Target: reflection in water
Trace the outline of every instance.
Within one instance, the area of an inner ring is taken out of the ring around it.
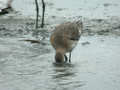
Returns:
[[[53,65],[55,66],[55,70],[54,68],[55,74],[53,78],[55,79],[59,78],[57,79],[70,77],[72,76],[75,76],[75,72],[70,69],[74,68],[74,65],[68,64],[59,64],[61,65],[58,64]]]
[[[55,87],[57,87],[53,89],[56,90],[54,89],[59,89],[62,90],[60,89],[65,90],[73,90],[75,88],[80,87],[86,84],[82,83],[84,82],[82,81],[78,78],[80,76],[77,75],[77,71],[78,72],[76,68],[73,64],[70,64],[66,63],[68,64],[63,64],[57,65],[59,64],[54,64],[52,79],[53,79],[55,84],[56,84]]]

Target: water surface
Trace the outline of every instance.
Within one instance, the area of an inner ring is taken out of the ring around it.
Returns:
[[[119,85],[120,81],[120,71],[119,62],[120,54],[119,56],[120,50],[119,51],[120,45],[120,37],[114,36],[88,36],[86,37],[82,37],[80,41],[75,49],[72,53],[72,60],[71,64],[59,65],[55,65],[53,64],[54,60],[54,51],[50,45],[45,45],[43,46],[39,44],[32,44],[28,42],[19,41],[19,40],[12,38],[0,38],[0,77],[0,89],[3,90],[17,90],[15,89],[22,90],[82,90],[97,90],[95,89],[102,90],[118,90],[120,89]],[[89,42],[89,45],[88,43],[84,44],[85,42]]]

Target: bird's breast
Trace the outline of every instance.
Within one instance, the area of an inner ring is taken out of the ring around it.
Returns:
[[[69,47],[68,52],[73,50],[77,44],[78,41],[76,40],[70,40],[69,45]]]

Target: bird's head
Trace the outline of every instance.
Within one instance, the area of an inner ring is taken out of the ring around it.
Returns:
[[[56,52],[55,59],[56,62],[59,63],[63,63],[64,61],[64,53],[60,52]]]

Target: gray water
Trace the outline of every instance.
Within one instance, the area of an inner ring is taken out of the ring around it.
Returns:
[[[119,62],[120,57],[119,52],[120,54],[120,37],[112,36],[89,36],[85,37],[83,36],[77,46],[72,53],[72,62],[64,65],[55,65],[53,64],[54,60],[54,51],[50,45],[49,45],[31,44],[27,42],[20,41],[16,39],[12,38],[0,38],[0,90],[119,90],[120,88],[119,84],[120,82],[120,64],[119,66],[120,60]],[[90,43],[85,43],[88,42]]]
[[[53,1],[48,0],[46,1],[48,6],[46,10],[45,23],[45,28],[41,29],[35,30],[35,9],[33,0],[14,0],[13,7],[16,10],[8,15],[0,16],[0,90],[120,90],[120,64],[119,66],[120,60],[120,20],[119,15],[120,17],[119,6],[120,8],[119,0],[80,0],[76,0],[76,2],[69,0],[51,0]],[[72,62],[61,65],[54,64],[54,56],[55,52],[50,43],[49,40],[50,35],[55,25],[65,21],[72,21],[76,18],[77,20],[81,15],[83,18],[84,27],[83,34],[80,39],[78,44],[72,53]],[[34,40],[38,42],[33,43]]]

